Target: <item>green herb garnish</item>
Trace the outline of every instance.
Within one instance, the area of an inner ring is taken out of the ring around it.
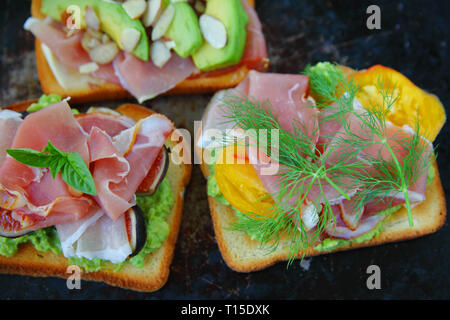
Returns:
[[[338,66],[328,63],[323,63],[315,67],[308,66],[304,72],[310,77],[310,90],[319,98],[314,107],[319,108],[327,114],[321,121],[337,121],[343,126],[343,133],[332,132],[328,137],[321,135],[317,128],[312,128],[312,136],[318,134],[325,138],[333,138],[335,143],[329,144],[325,150],[319,150],[307,129],[306,124],[296,120],[292,124],[293,131],[284,130],[273,115],[270,100],[263,103],[238,95],[223,99],[223,112],[230,122],[249,133],[265,130],[278,129],[279,143],[276,152],[269,152],[274,160],[279,163],[280,169],[277,175],[278,192],[271,194],[275,203],[270,215],[250,213],[230,227],[240,231],[258,230],[260,243],[274,250],[279,246],[281,233],[287,234],[290,241],[289,264],[300,254],[305,254],[317,241],[324,230],[330,223],[335,223],[332,207],[325,195],[327,191],[332,190],[349,200],[351,191],[358,190],[355,197],[352,193],[352,199],[359,208],[370,202],[390,198],[394,195],[403,194],[410,224],[412,226],[411,207],[408,190],[428,167],[430,158],[425,157],[425,145],[419,134],[418,124],[411,136],[406,137],[388,136],[386,116],[395,101],[391,92],[384,92],[382,105],[373,107],[369,110],[354,110],[354,99],[359,88],[347,78]],[[320,213],[316,228],[308,231],[300,216],[301,208],[308,196],[313,190],[317,196],[314,204]],[[381,145],[391,155],[385,160],[381,155],[370,157],[360,157],[362,151],[376,144]],[[352,132],[350,124],[350,116],[355,117],[361,122],[361,132]],[[254,136],[253,142],[259,137]],[[381,91],[383,86],[379,84]],[[231,139],[236,137],[225,137]]]
[[[39,168],[48,168],[54,180],[60,171],[63,180],[69,185],[75,189],[84,193],[96,196],[97,194],[93,178],[88,168],[79,154],[75,152],[66,153],[59,150],[49,141],[47,146],[41,152],[31,149],[26,148],[22,149],[6,149],[6,152],[17,161],[26,165]]]

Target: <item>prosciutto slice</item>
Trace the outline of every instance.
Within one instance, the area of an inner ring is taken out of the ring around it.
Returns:
[[[366,112],[355,98],[354,103],[354,113],[347,113],[343,119],[338,119],[333,108],[318,110],[310,107],[309,102],[303,97],[308,88],[307,77],[303,82],[296,76],[284,76],[272,74],[260,74],[252,70],[246,79],[234,89],[217,93],[207,108],[203,119],[202,130],[206,131],[216,128],[222,130],[230,129],[235,125],[225,117],[223,101],[238,94],[258,100],[263,106],[266,100],[270,101],[273,113],[283,129],[294,133],[293,123],[302,123],[314,149],[323,154],[327,154],[325,166],[330,167],[343,157],[355,156],[354,161],[360,161],[368,165],[360,171],[371,176],[377,174],[377,167],[373,164],[381,160],[392,161],[393,155],[376,137],[369,146],[363,149],[355,149],[351,146],[344,149],[342,141],[348,138],[342,124],[344,120],[350,124],[350,130],[362,139],[372,137],[362,120]],[[347,180],[341,188],[350,199],[349,201],[335,188],[330,185],[314,183],[307,196],[305,205],[322,204],[327,200],[332,206],[337,225],[328,225],[327,234],[332,237],[350,239],[372,230],[383,218],[378,212],[405,203],[405,194],[401,192],[392,192],[384,199],[375,199],[356,212],[355,207],[356,196],[363,186],[348,177],[342,177],[340,181]],[[418,175],[413,183],[408,189],[408,196],[412,207],[425,200],[427,174],[425,164],[433,150],[432,143],[420,136],[419,146],[423,151],[419,160]],[[408,145],[403,143],[412,139],[414,132],[408,126],[398,127],[387,121],[386,125],[387,142],[401,166],[410,151]],[[262,151],[250,146],[247,150],[248,157],[258,173],[260,179],[270,194],[277,194],[279,190],[279,177],[275,174],[263,174],[263,171],[275,163]],[[196,144],[201,148],[216,148],[222,146],[203,132]],[[287,209],[296,207],[301,194],[296,194],[292,198],[281,201]],[[277,173],[282,173],[283,167],[279,166]],[[310,181],[305,181],[304,185],[308,185]]]
[[[34,36],[43,42],[44,44],[48,46],[58,59],[60,61],[69,68],[78,70],[79,66],[91,62],[89,55],[83,48],[81,45],[81,40],[83,36],[83,32],[78,32],[68,38],[63,30],[63,24],[49,20],[41,20],[31,17],[27,19],[24,25],[24,29],[32,32]]]
[[[346,239],[350,239],[355,238],[374,229],[385,217],[384,215],[372,214],[373,215],[364,214],[359,224],[358,228],[353,230],[347,227],[347,226],[342,219],[341,214],[341,210],[338,204],[331,207],[335,218],[335,224],[334,221],[329,221],[326,230],[327,235],[336,238]]]
[[[64,31],[61,23],[47,19],[41,20],[32,17],[27,19],[24,25],[25,29],[33,33],[33,35],[45,44],[62,64],[69,69],[78,71],[79,67],[84,64],[92,62],[91,58],[81,45],[81,41],[85,31],[78,32],[68,37]],[[99,64],[99,69],[91,74],[90,75],[98,79],[101,79],[115,84],[120,85],[120,80],[116,75],[112,63],[103,65]]]
[[[183,59],[177,55],[173,55],[171,59],[161,68],[154,65],[152,61],[143,61],[137,58],[133,55],[122,51],[113,62],[114,69],[123,87],[133,94],[140,103],[153,98],[168,91],[187,78],[197,70],[190,58]]]
[[[89,147],[91,151],[92,171],[98,194],[97,201],[111,219],[117,219],[127,210],[134,205],[133,198],[137,189],[146,176],[173,128],[172,124],[167,118],[157,115],[153,115],[140,121],[133,127],[123,131],[112,139],[103,131],[96,127],[91,130],[89,142]]]
[[[270,73],[264,73],[251,70],[247,76],[236,88],[220,91],[215,95],[206,110],[202,119],[202,129],[203,133],[198,142],[199,147],[205,148],[218,147],[217,143],[212,143],[211,134],[213,130],[225,131],[232,128],[236,125],[226,117],[226,108],[224,101],[234,97],[246,97],[261,103],[269,101],[271,105],[271,109],[275,117],[284,129],[293,132],[293,123],[301,123],[306,125],[307,134],[315,139],[318,139],[318,114],[316,109],[311,107],[313,101],[304,98],[308,87],[308,77],[301,75],[290,75]]]
[[[246,27],[247,36],[245,50],[242,58],[241,63],[245,64],[252,69],[260,71],[263,71],[266,67],[268,63],[268,56],[267,52],[266,43],[262,30],[262,26],[258,16],[254,8],[249,4],[247,0],[241,0],[245,10],[249,18],[249,21]]]
[[[418,147],[424,151],[421,154],[421,159],[418,159],[418,164],[417,171],[421,173],[415,180],[415,182],[408,189],[408,196],[414,206],[425,200],[427,173],[425,169],[426,161],[430,156],[433,151],[433,146],[429,141],[421,136],[418,142]],[[408,126],[399,127],[389,122],[386,122],[386,129],[387,143],[402,167],[403,160],[411,151],[408,144],[401,144],[397,141],[404,143],[413,139],[414,131]],[[393,161],[393,156],[388,148],[383,145],[377,136],[375,140],[371,142],[369,146],[361,150],[357,150],[357,159],[363,162],[367,162],[367,166],[364,170],[370,176],[378,173],[376,167],[373,166],[373,161],[381,160],[388,161]],[[327,147],[327,152],[329,150],[328,165],[333,165],[333,161],[357,149],[342,148],[340,141],[348,137],[344,129],[341,128],[331,140]],[[363,139],[367,139],[371,136],[365,127],[361,119],[352,113],[348,120],[350,124],[350,131]],[[393,193],[389,195],[396,199],[404,200],[406,196],[402,193]]]
[[[116,74],[113,65],[112,61],[111,63],[103,65],[99,65],[99,69],[91,74],[93,77],[104,80],[111,83],[116,84],[120,86],[121,82],[117,75]]]
[[[54,222],[61,223],[74,221],[84,216],[93,202],[90,198],[81,195],[65,184],[60,175],[53,179],[48,170],[29,167],[18,162],[7,156],[0,167],[0,207],[9,211],[13,218],[20,222],[23,227],[44,226]],[[23,122],[18,129],[12,143],[11,148],[28,148],[40,151],[51,141],[57,148],[65,152],[78,152],[87,164],[89,160],[86,134],[75,120],[67,102],[63,101],[30,115]]]
[[[106,134],[112,137],[116,136],[121,132],[135,125],[135,121],[127,117],[123,116],[117,116],[100,112],[94,112],[90,113],[87,113],[76,115],[76,119],[81,126],[85,132],[90,133],[93,128],[95,127],[106,132]]]
[[[270,102],[271,110],[278,122],[284,130],[295,133],[295,127],[299,128],[302,127],[306,134],[310,139],[313,147],[318,138],[318,114],[317,109],[312,107],[313,101],[305,99],[305,94],[308,87],[308,77],[300,75],[267,74],[251,71],[246,82],[243,83],[241,87],[245,95],[263,103],[266,101]],[[248,153],[251,161],[261,181],[271,195],[279,190],[279,178],[277,174],[282,172],[283,168],[274,163],[271,159],[259,151],[258,152],[251,146]],[[286,199],[283,201],[294,207],[297,197],[290,199]]]
[[[20,113],[15,112],[10,110],[0,110],[0,135],[1,139],[0,140],[0,165],[2,164],[7,154],[6,153],[5,149],[10,148],[13,142],[16,133],[19,127],[23,121],[21,117]]]

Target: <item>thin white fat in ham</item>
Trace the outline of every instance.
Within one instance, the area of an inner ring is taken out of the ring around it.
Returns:
[[[91,259],[98,258],[111,261],[113,263],[119,263],[124,261],[132,252],[128,239],[125,221],[125,214],[115,220],[111,219],[108,215],[105,214],[85,231],[77,242],[76,255]]]
[[[100,208],[96,206],[92,206],[87,214],[84,218],[77,221],[70,223],[59,224],[55,225],[58,233],[58,237],[60,241],[64,256],[67,257],[71,257],[76,255],[76,244],[79,238],[81,237],[88,227],[95,223],[104,213]]]
[[[119,263],[124,261],[132,252],[128,237],[125,219],[125,214],[113,221],[102,209],[92,206],[90,214],[85,218],[74,223],[59,225],[56,226],[61,243],[63,251],[65,257],[83,257],[89,259],[97,258],[110,261],[113,263]]]

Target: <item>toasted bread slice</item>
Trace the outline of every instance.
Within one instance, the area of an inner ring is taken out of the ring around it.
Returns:
[[[42,89],[45,94],[57,94],[63,97],[70,96],[73,103],[81,103],[99,101],[133,98],[129,92],[117,84],[106,82],[100,85],[91,85],[89,90],[66,89],[60,86],[53,73],[47,61],[41,48],[41,42],[36,38],[35,45],[35,50],[38,73]],[[166,94],[184,94],[205,93],[214,92],[221,89],[230,88],[235,86],[242,81],[251,69],[246,65],[240,65],[235,68],[228,69],[223,72],[216,72],[193,78],[189,78],[180,83]],[[32,16],[41,19],[45,17],[41,12],[41,4],[42,0],[32,0]],[[256,65],[260,65],[262,69],[266,70],[269,65],[269,61],[265,60],[260,63],[254,62]],[[253,7],[254,5],[254,0],[247,0]]]
[[[246,233],[232,230],[229,227],[231,222],[235,221],[234,211],[231,207],[222,204],[212,197],[208,196],[208,200],[216,238],[223,258],[228,266],[232,269],[239,272],[251,272],[266,268],[280,261],[288,261],[289,253],[289,244],[287,238],[281,239],[280,244],[275,251],[268,253],[267,249],[261,248],[260,243],[250,238]],[[412,209],[414,227],[409,226],[406,209],[402,207],[385,222],[383,231],[377,236],[368,241],[343,246],[330,251],[319,251],[312,249],[305,253],[305,257],[314,256],[334,252],[372,246],[415,238],[435,232],[441,228],[445,222],[446,214],[446,204],[445,197],[437,166],[435,162],[435,177],[427,188],[425,201]],[[208,166],[204,163],[200,166],[206,178],[209,176]],[[199,148],[195,151],[200,155]]]
[[[177,165],[171,160],[166,176],[169,180],[175,200],[172,210],[166,218],[170,228],[168,237],[160,248],[146,257],[144,268],[137,268],[130,264],[125,264],[120,271],[115,272],[113,266],[91,273],[83,273],[81,279],[104,282],[110,285],[138,291],[150,292],[158,290],[165,284],[169,277],[170,267],[181,222],[184,191],[190,179],[192,166],[184,163]],[[0,273],[19,274],[44,277],[52,276],[66,278],[70,275],[66,273],[68,261],[64,256],[55,254],[51,252],[41,252],[36,250],[32,244],[26,243],[19,247],[18,252],[12,257],[8,258],[0,255]],[[119,107],[121,113],[135,119],[145,117],[154,112],[138,105],[127,104]],[[25,110],[33,101],[25,101],[8,107],[8,109],[20,112]],[[166,147],[170,150],[177,144],[169,139],[166,142]],[[169,152],[170,157],[173,155]]]

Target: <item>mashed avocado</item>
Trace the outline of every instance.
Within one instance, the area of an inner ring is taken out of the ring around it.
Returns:
[[[55,228],[47,228],[45,229],[38,230],[24,236],[16,238],[10,238],[0,237],[0,254],[7,257],[11,257],[15,255],[18,250],[19,244],[27,242],[31,242],[38,251],[46,252],[51,251],[56,254],[62,253],[59,239]]]
[[[34,103],[33,103],[28,107],[26,111],[30,113],[36,112],[48,106],[56,103],[61,101],[62,97],[58,95],[54,94],[51,94],[47,95],[43,94],[38,100],[38,102]],[[74,108],[71,109],[73,114],[79,114],[78,110]]]
[[[169,233],[169,226],[165,218],[169,214],[174,203],[174,197],[168,179],[164,179],[154,194],[149,196],[137,196],[137,203],[144,213],[147,221],[147,241],[143,249],[135,256],[122,263],[117,265],[116,272],[125,263],[130,263],[139,268],[143,267],[146,255],[161,247]],[[62,250],[56,229],[52,227],[44,229],[38,230],[21,237],[12,239],[8,238],[0,237],[0,255],[11,257],[15,255],[18,250],[19,243],[31,242],[37,250],[45,252],[50,251],[56,254],[61,254]],[[77,258],[69,258],[69,264],[77,265],[84,268],[86,272],[92,272],[100,270],[103,266],[112,265],[109,261],[98,259]]]
[[[351,243],[361,243],[369,240],[379,235],[383,229],[385,221],[383,221],[377,225],[377,227],[368,232],[363,234],[360,236],[350,240],[337,239],[333,238],[325,238],[315,249],[319,251],[330,251],[338,247],[345,246]],[[207,184],[208,195],[214,198],[222,204],[229,206],[230,204],[220,191],[214,174],[215,168],[215,163],[209,164],[209,171],[210,173]],[[427,186],[429,185],[435,176],[435,170],[432,164],[428,167],[427,178]],[[257,240],[261,237],[257,230],[246,230],[251,239]],[[380,212],[380,214],[390,214],[395,212],[402,207],[399,205]],[[235,211],[235,216],[239,222],[246,217],[244,214],[233,208]]]

